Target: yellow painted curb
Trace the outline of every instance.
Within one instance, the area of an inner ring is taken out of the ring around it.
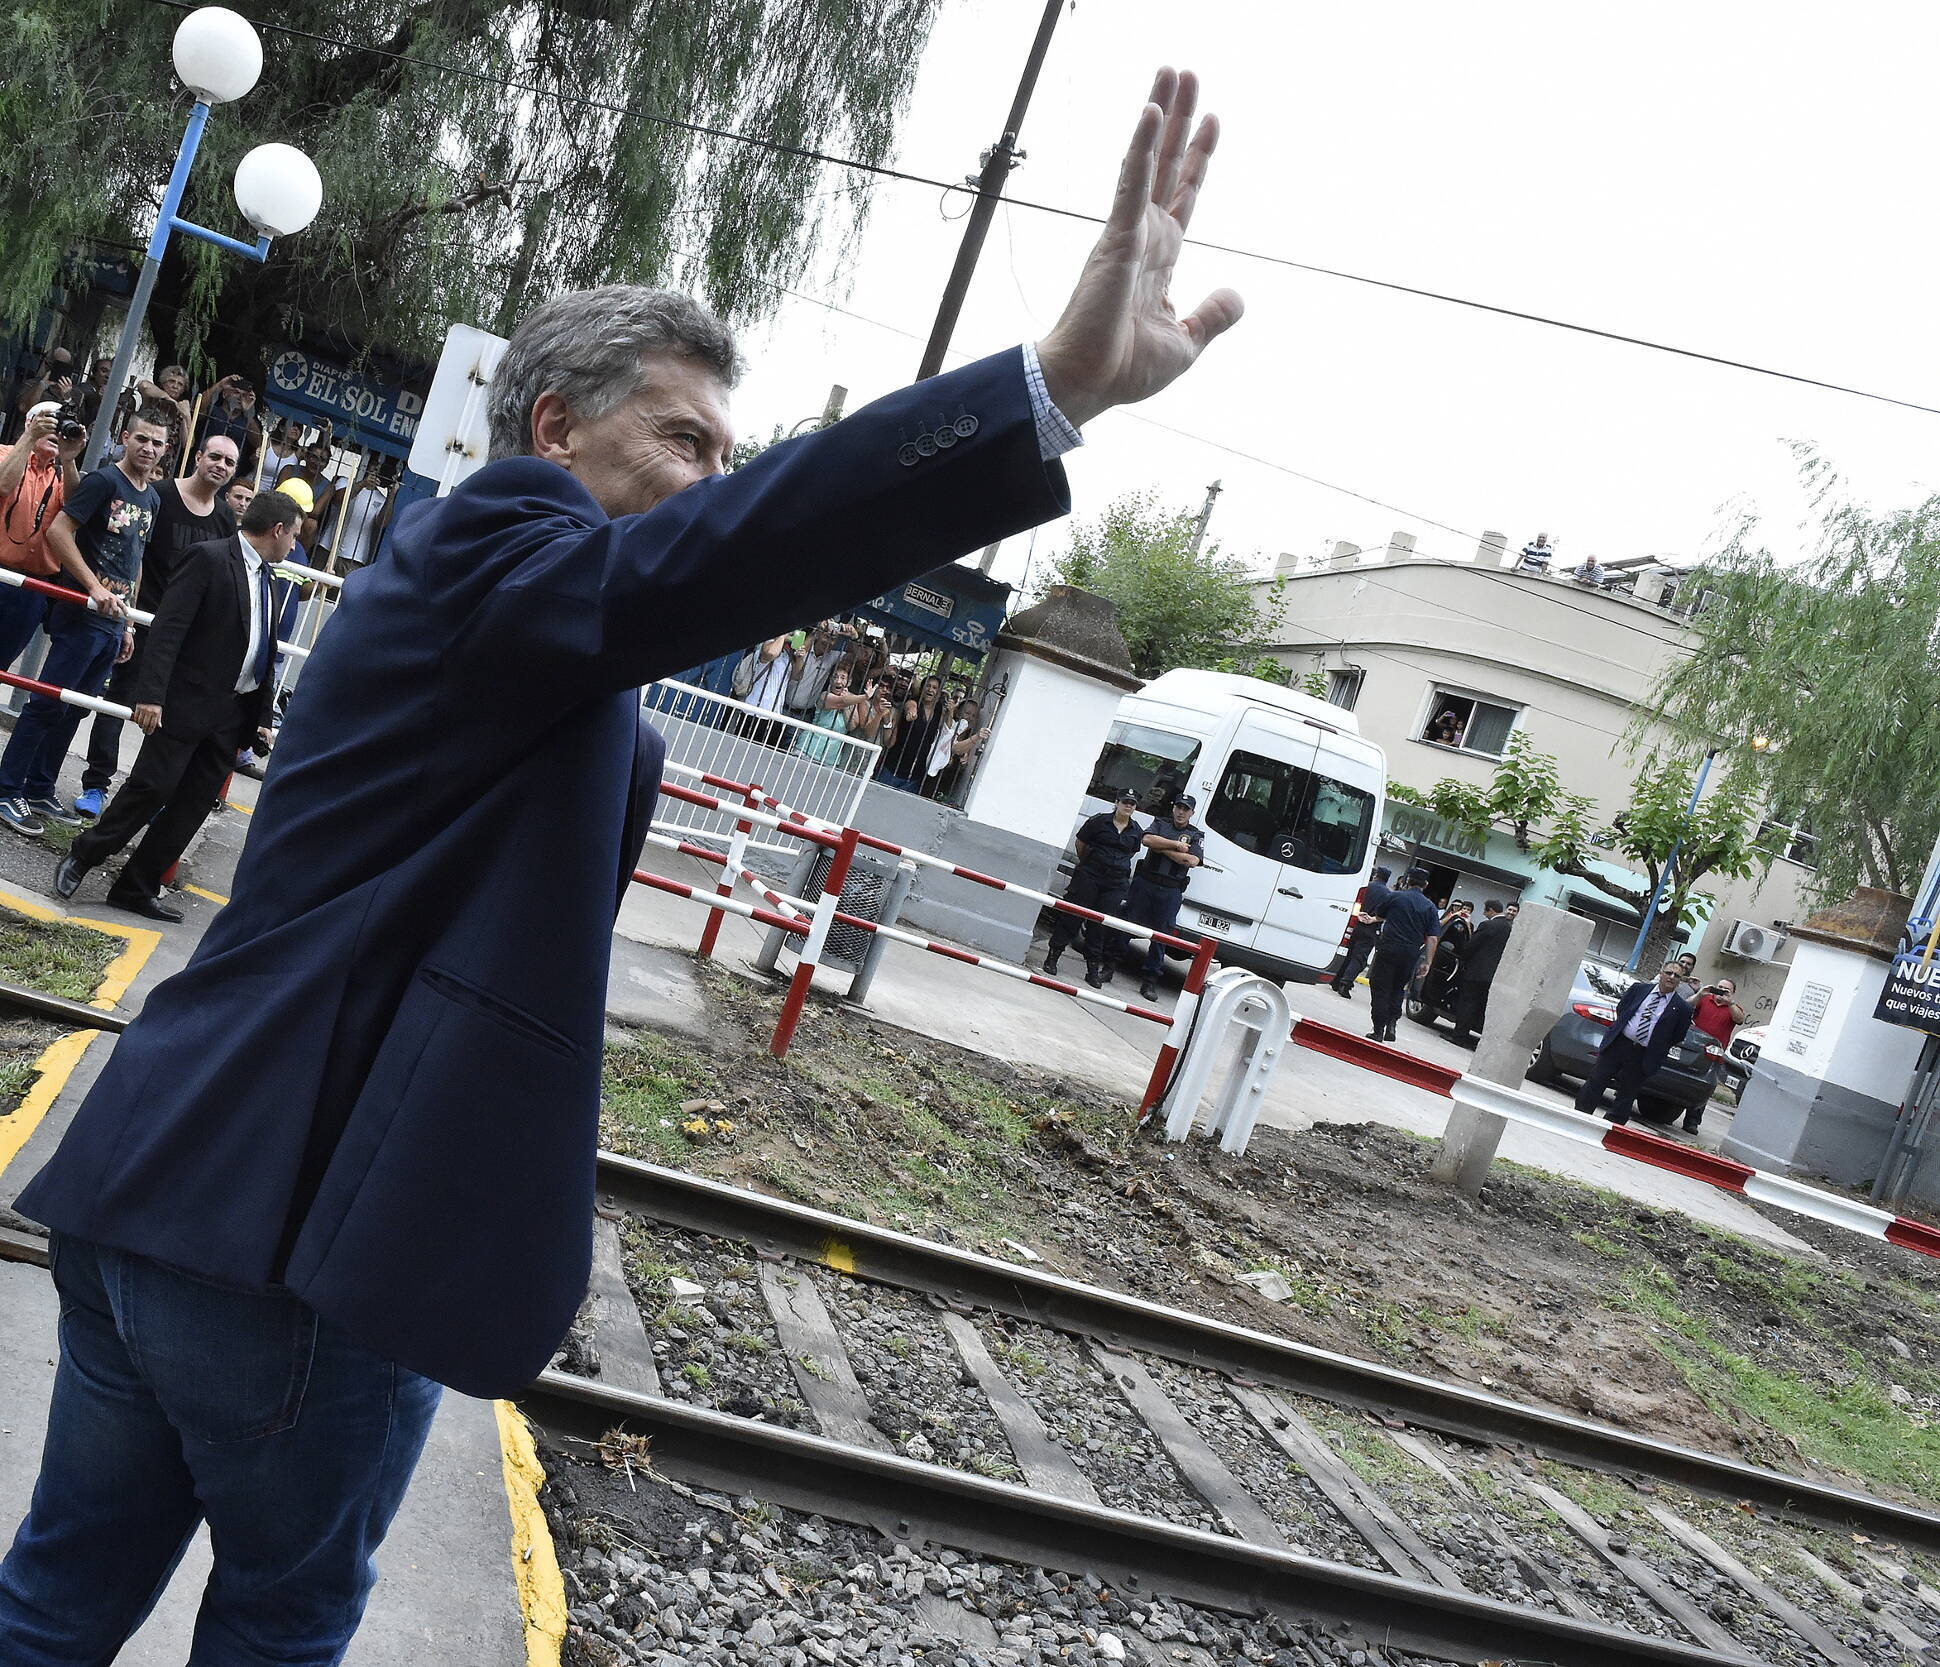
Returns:
[[[568,1616],[566,1597],[549,1526],[537,1494],[547,1480],[525,1418],[510,1401],[500,1400],[493,1403],[500,1436],[504,1479],[511,1518],[513,1566],[520,1599],[527,1667],[559,1667]]]
[[[0,1123],[0,1173],[16,1158],[60,1095],[87,1048],[102,1032],[82,1029],[58,1038],[36,1059],[37,1078],[18,1108]],[[73,917],[42,903],[0,890],[0,905],[40,922],[61,921],[99,931],[125,941],[126,947],[107,967],[89,1005],[109,1011],[117,1005],[161,940],[159,931]]]
[[[213,892],[193,884],[185,884],[183,890],[210,901],[220,906],[227,905],[231,900],[227,897]]]

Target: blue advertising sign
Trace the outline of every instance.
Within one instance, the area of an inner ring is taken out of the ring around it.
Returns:
[[[1936,842],[1875,1008],[1875,1019],[1940,1035],[1940,842]]]
[[[983,655],[991,646],[1006,616],[1009,587],[972,570],[962,570],[962,578],[946,567],[870,600],[861,610],[882,625],[939,646],[954,646],[969,656]]]
[[[265,397],[270,406],[283,414],[332,419],[340,439],[400,457],[408,455],[424,406],[423,395],[354,372],[338,363],[298,349],[286,348],[275,354],[269,364]]]

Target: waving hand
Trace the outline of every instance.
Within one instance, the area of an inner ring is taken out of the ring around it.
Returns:
[[[1215,289],[1190,316],[1178,317],[1168,294],[1173,272],[1218,136],[1218,120],[1208,115],[1192,131],[1198,88],[1195,75],[1160,69],[1125,156],[1109,219],[1060,318],[1038,347],[1049,393],[1069,421],[1078,426],[1112,406],[1140,401],[1163,389],[1191,366],[1209,343],[1239,320],[1244,304],[1232,289]]]

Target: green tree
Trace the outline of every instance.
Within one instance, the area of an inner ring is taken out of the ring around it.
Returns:
[[[866,206],[866,183],[791,152],[826,148],[873,162],[886,160],[938,0],[352,0],[292,0],[264,16],[265,74],[257,89],[212,120],[184,207],[188,218],[222,231],[240,229],[228,184],[241,153],[269,139],[293,143],[315,158],[325,182],[325,210],[308,233],[278,242],[264,267],[178,236],[163,271],[153,315],[165,356],[229,368],[258,364],[266,343],[311,337],[428,356],[454,320],[506,331],[535,297],[601,281],[659,282],[692,290],[729,317],[750,318],[805,269],[823,235],[846,248]],[[70,250],[145,240],[189,103],[169,73],[169,42],[182,11],[144,0],[12,0],[0,21],[6,79],[0,90],[0,247],[0,321],[17,326],[32,318]],[[708,138],[679,123],[741,129],[779,149]]]
[[[1193,549],[1197,513],[1166,508],[1152,492],[1117,498],[1095,521],[1074,523],[1069,546],[1052,573],[1051,582],[1073,585],[1106,597],[1117,606],[1117,622],[1139,675],[1148,678],[1178,667],[1229,670],[1257,676],[1264,651],[1257,641],[1258,605],[1246,565],[1221,554],[1216,544]],[[1274,681],[1288,682],[1287,673],[1270,661]]]
[[[1802,564],[1784,564],[1760,544],[1755,521],[1741,521],[1719,554],[1684,583],[1684,594],[1701,598],[1690,624],[1698,639],[1696,652],[1667,668],[1639,722],[1664,724],[1685,735],[1765,736],[1772,745],[1764,767],[1768,803],[1791,820],[1806,819],[1817,838],[1817,894],[1840,899],[1859,882],[1908,892],[1916,885],[1940,825],[1940,699],[1940,495],[1909,509],[1877,515],[1844,499],[1844,486],[1822,461],[1801,450],[1801,474],[1820,511],[1815,554]]]
[[[1446,777],[1423,792],[1390,782],[1390,797],[1421,806],[1479,836],[1502,829],[1541,867],[1573,877],[1642,912],[1676,850],[1676,862],[1640,963],[1647,967],[1666,952],[1674,928],[1695,926],[1713,900],[1698,887],[1707,878],[1748,878],[1771,861],[1771,853],[1758,845],[1755,830],[1767,786],[1750,768],[1739,765],[1714,772],[1694,814],[1688,805],[1699,762],[1683,754],[1649,758],[1634,780],[1623,811],[1603,823],[1592,798],[1562,791],[1557,758],[1537,750],[1520,730],[1513,734],[1486,787]],[[1612,877],[1593,865],[1628,863],[1642,879]]]

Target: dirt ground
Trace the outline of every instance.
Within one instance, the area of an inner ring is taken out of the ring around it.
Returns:
[[[707,972],[713,1034],[706,1050],[657,1032],[615,1030],[609,1039],[603,1139],[611,1148],[1022,1262],[1028,1249],[1051,1270],[1302,1340],[1783,1469],[1834,1472],[1892,1496],[1940,1504],[1940,1262],[1786,1215],[1778,1218],[1824,1256],[1795,1258],[1603,1191],[1502,1163],[1476,1204],[1427,1179],[1435,1144],[1380,1125],[1323,1125],[1295,1134],[1260,1128],[1244,1158],[1230,1158],[1202,1139],[1173,1147],[1135,1131],[1129,1105],[825,1005],[812,1005],[786,1062],[765,1054],[774,1000],[727,973]],[[1237,1276],[1270,1268],[1284,1276],[1293,1298],[1269,1303]]]
[[[11,910],[0,908],[0,981],[82,1002],[91,999],[107,966],[124,948],[121,940],[66,923],[33,921]],[[38,1076],[38,1060],[43,1051],[66,1030],[60,1024],[0,1008],[0,1118],[12,1115]]]

